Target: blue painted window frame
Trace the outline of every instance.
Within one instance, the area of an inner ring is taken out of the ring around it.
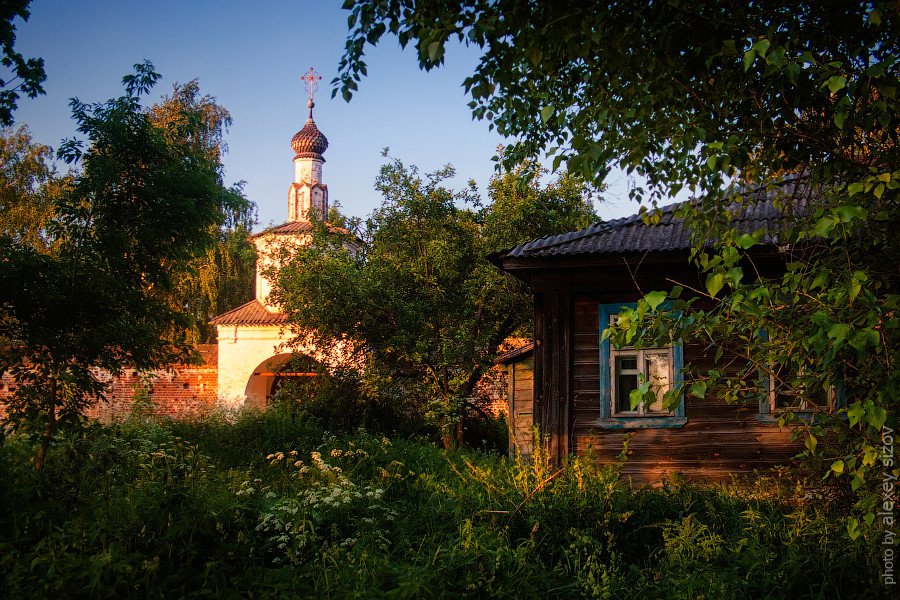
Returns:
[[[602,340],[603,331],[608,327],[610,316],[618,313],[624,308],[636,309],[636,303],[610,303],[598,305],[600,323],[599,330],[600,341],[599,348],[599,366],[600,416],[598,423],[601,428],[610,429],[671,428],[682,428],[687,421],[685,410],[685,398],[683,388],[683,345],[679,339],[672,345],[673,357],[674,382],[677,388],[682,388],[681,400],[671,415],[663,416],[612,416],[612,389],[610,375],[610,365],[611,347],[609,339]],[[663,303],[663,308],[667,307],[668,303]]]
[[[759,408],[757,416],[757,420],[763,423],[772,423],[777,424],[785,411],[783,410],[772,411],[771,389],[771,379],[768,373],[761,370],[759,374],[760,386],[762,390],[763,394],[759,402]],[[838,382],[834,386],[834,399],[833,410],[837,411],[845,406],[845,390],[842,382]],[[791,410],[797,420],[806,421],[811,421],[817,413],[814,409],[802,410],[796,408]]]
[[[772,390],[770,373],[759,369],[758,374],[762,395],[759,401],[757,420],[762,423],[777,424],[783,415],[783,410],[773,412],[771,394]],[[843,408],[845,404],[845,391],[843,382],[838,382],[834,386],[834,411]],[[797,419],[803,421],[811,421],[816,413],[812,410],[791,410]],[[767,330],[760,330],[756,335],[763,340],[768,340]]]

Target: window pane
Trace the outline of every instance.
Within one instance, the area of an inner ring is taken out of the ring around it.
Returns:
[[[616,389],[615,408],[615,413],[626,412],[632,412],[630,400],[630,392],[638,388],[639,376],[637,369],[637,355],[633,355],[617,356],[615,360],[615,385]]]
[[[776,391],[774,397],[774,406],[775,410],[781,410],[789,408],[799,410],[802,404],[801,399],[797,397],[792,393],[789,392],[782,387],[781,389],[776,388]]]
[[[638,388],[638,375],[620,374],[617,379],[617,387],[616,412],[631,412],[630,392]]]
[[[806,400],[807,405],[810,410],[816,407],[827,409],[830,405],[827,391],[819,387],[809,390]]]
[[[670,376],[670,361],[668,353],[645,353],[645,369],[646,375],[650,383],[651,390],[655,392],[657,399],[648,409],[653,412],[666,412],[664,404],[664,395],[670,388],[671,383]]]
[[[624,371],[628,370],[632,371],[636,371],[637,367],[637,357],[621,357],[619,366],[620,370]]]

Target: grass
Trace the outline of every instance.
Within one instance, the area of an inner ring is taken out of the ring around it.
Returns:
[[[596,468],[589,459],[575,460],[558,473],[539,455],[531,465],[475,451],[445,452],[425,439],[389,438],[360,431],[334,435],[306,420],[280,411],[245,415],[233,424],[216,418],[192,423],[131,422],[113,426],[92,425],[81,433],[57,439],[44,471],[36,474],[29,462],[33,448],[25,438],[8,437],[0,451],[0,598],[79,597],[423,598],[436,597],[558,598],[838,598],[888,596],[880,581],[876,539],[848,539],[842,518],[825,501],[813,500],[786,476],[760,480],[756,486],[697,487],[678,481],[656,489],[632,489],[619,479],[617,467]]]

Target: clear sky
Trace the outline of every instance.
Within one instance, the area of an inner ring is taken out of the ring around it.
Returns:
[[[151,101],[169,92],[173,83],[199,78],[201,90],[213,96],[231,112],[234,122],[227,137],[226,182],[245,180],[247,195],[258,204],[260,227],[287,219],[287,190],[293,178],[291,137],[305,123],[307,94],[299,76],[312,65],[322,74],[315,110],[316,123],[329,140],[323,176],[332,201],[339,200],[345,213],[364,217],[381,202],[372,184],[382,163],[381,149],[389,146],[391,155],[428,172],[448,163],[456,166],[458,187],[473,178],[483,193],[495,167],[491,159],[502,140],[484,121],[473,121],[461,83],[477,63],[478,51],[461,47],[449,48],[445,66],[427,74],[418,68],[414,49],[401,50],[394,37],[367,53],[368,75],[349,104],[338,97],[332,100],[330,81],[336,74],[346,35],[346,15],[339,0],[260,0],[250,3],[231,0],[134,1],[130,0],[32,0],[30,21],[18,24],[17,49],[27,57],[43,56],[47,73],[46,96],[21,100],[16,122],[28,124],[36,140],[56,148],[61,140],[75,134],[67,102],[72,96],[91,103],[121,95],[120,79],[137,63],[149,58],[163,76]],[[598,210],[604,219],[630,214],[638,208],[626,198],[624,177],[614,174]]]

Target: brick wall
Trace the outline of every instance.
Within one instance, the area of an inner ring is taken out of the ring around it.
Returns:
[[[136,411],[166,418],[193,418],[210,412],[215,408],[217,395],[217,345],[210,344],[197,346],[204,364],[174,367],[172,371],[163,370],[142,372],[128,370],[119,377],[107,377],[110,384],[106,401],[97,403],[87,409],[86,415],[104,422],[122,420]],[[14,384],[10,375],[4,375],[0,381],[0,415],[3,415],[3,401],[10,397],[14,389]]]
[[[216,407],[217,393],[217,345],[210,344],[197,347],[204,362],[200,365],[175,367],[172,371],[160,370],[140,373],[130,370],[115,378],[109,377],[109,390],[106,402],[99,402],[88,408],[86,415],[104,422],[122,420],[134,412],[139,412],[167,418],[193,418],[213,411]],[[472,399],[484,412],[496,416],[504,416],[508,413],[507,396],[507,374],[504,367],[494,366],[479,381]],[[0,380],[0,418],[4,413],[4,401],[12,395],[14,384],[10,375],[4,375]]]
[[[508,401],[507,397],[508,377],[505,367],[496,365],[483,375],[476,385],[474,396],[473,400],[483,411],[495,417],[508,415]]]

